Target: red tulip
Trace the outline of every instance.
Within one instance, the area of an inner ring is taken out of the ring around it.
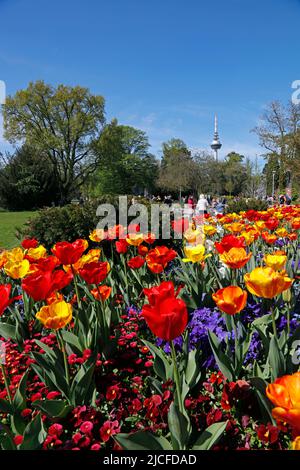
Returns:
[[[54,256],[49,256],[45,258],[41,258],[34,263],[35,267],[36,265],[38,269],[42,271],[52,271],[60,264],[58,258],[57,258]]]
[[[134,269],[139,269],[145,263],[145,259],[144,258],[140,256],[136,256],[136,257],[131,258],[127,263],[129,267],[129,268]]]
[[[145,256],[146,256],[149,251],[148,247],[144,245],[139,245],[137,249],[139,255],[144,257]]]
[[[85,250],[86,250],[88,246],[88,241],[81,239],[79,239],[72,243],[66,242],[60,242],[56,243],[52,249],[53,254],[56,256],[63,265],[72,265],[76,263],[82,255]]]
[[[231,248],[245,248],[245,243],[243,238],[239,238],[233,235],[227,235],[222,238],[221,242],[215,242],[215,247],[218,252],[218,253],[223,254],[224,252],[228,252]]]
[[[181,335],[187,326],[188,318],[187,308],[185,302],[181,299],[177,299],[177,291],[175,294],[173,282],[169,281],[166,281],[150,289],[144,289],[144,293],[148,298],[149,304],[143,305],[142,313],[151,331],[158,337],[167,341],[170,341]]]
[[[24,249],[36,248],[38,245],[38,241],[34,238],[31,239],[27,238],[22,241],[21,244]]]
[[[22,282],[22,289],[30,296],[36,301],[44,300],[50,296],[54,291],[59,290],[67,286],[71,281],[73,277],[71,273],[68,273],[61,270],[55,271],[38,271],[26,277]]]
[[[175,219],[171,224],[174,232],[181,234],[185,232],[188,229],[189,225],[189,219],[185,218],[181,218],[179,219]]]
[[[115,244],[117,253],[121,254],[125,254],[126,253],[128,249],[128,245],[126,241],[126,239],[121,239],[117,241],[116,242]]]
[[[146,257],[147,264],[150,270],[154,273],[160,273],[167,267],[168,263],[174,259],[177,255],[176,251],[165,246],[159,246],[151,250],[150,250]]]
[[[0,285],[0,315],[2,315],[6,308],[15,300],[17,300],[21,298],[21,296],[18,296],[11,298],[10,297],[12,287],[11,284],[3,284],[5,285]]]
[[[102,282],[106,277],[110,270],[110,266],[108,262],[92,262],[84,265],[83,268],[79,269],[79,273],[82,278],[89,284],[98,284]]]
[[[269,219],[265,221],[265,225],[268,229],[272,231],[276,229],[278,227],[279,223],[278,219],[274,217],[270,217]]]

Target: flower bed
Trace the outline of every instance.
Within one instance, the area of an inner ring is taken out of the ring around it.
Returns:
[[[173,231],[184,230],[183,242],[164,245],[151,234],[139,233],[139,227],[112,227],[107,232],[93,231],[89,240],[58,242],[49,253],[36,239],[24,239],[22,246],[0,254],[0,333],[1,337],[0,428],[1,449],[88,450],[112,449],[183,450],[225,449],[236,450],[300,448],[300,379],[298,349],[300,339],[299,254],[300,207],[292,206],[206,218],[203,224],[178,220],[173,223]],[[101,247],[105,240],[105,255]]]

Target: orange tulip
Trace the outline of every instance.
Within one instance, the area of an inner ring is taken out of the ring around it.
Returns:
[[[224,312],[230,315],[234,315],[244,309],[247,301],[247,292],[242,290],[239,286],[229,286],[225,288],[220,289],[212,295],[213,300],[215,301],[219,309]]]
[[[244,226],[243,223],[238,222],[234,222],[230,224],[225,224],[225,226],[224,226],[229,232],[234,233],[234,234],[239,233],[243,230]]]
[[[275,233],[276,233],[277,236],[282,237],[286,237],[288,234],[288,232],[286,228],[282,227],[278,229],[277,229]]]
[[[267,232],[262,232],[262,235],[261,235],[264,241],[268,244],[272,244],[276,242],[277,238],[278,237],[274,234],[270,234],[270,233],[266,231]]]
[[[300,450],[300,436],[299,436],[293,441],[292,446],[292,450]]]
[[[285,272],[278,272],[269,267],[256,267],[251,273],[247,273],[244,277],[247,289],[256,296],[271,299],[280,294],[291,286],[293,280],[288,277]]]
[[[240,248],[232,247],[228,252],[224,252],[224,253],[220,255],[220,260],[230,268],[235,269],[239,269],[243,267],[250,259],[252,255],[252,253],[247,254],[246,250],[244,248]]]
[[[96,300],[99,300],[104,301],[108,299],[110,297],[112,289],[110,286],[104,285],[102,285],[97,288],[91,290],[91,293]]]
[[[266,392],[268,398],[275,406],[271,413],[276,420],[282,421],[287,423],[300,432],[300,372],[297,372],[292,375],[286,375],[276,379],[274,383],[268,385]]]
[[[300,228],[300,217],[298,217],[294,219],[292,223],[292,228],[295,230],[299,230]]]
[[[57,300],[49,305],[43,306],[39,312],[37,312],[36,317],[46,328],[57,330],[62,328],[68,324],[72,319],[72,308],[71,304],[64,301]]]

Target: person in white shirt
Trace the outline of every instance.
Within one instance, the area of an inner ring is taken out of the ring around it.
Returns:
[[[201,215],[206,214],[207,214],[208,208],[209,205],[207,200],[203,194],[201,194],[197,203],[196,210],[197,214]]]

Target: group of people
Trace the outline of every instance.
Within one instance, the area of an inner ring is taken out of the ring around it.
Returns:
[[[187,215],[198,215],[207,214],[209,210],[217,214],[223,214],[226,202],[225,199],[217,198],[212,198],[208,195],[200,194],[198,201],[191,195],[183,199],[183,204],[188,206],[186,211]]]
[[[291,197],[287,194],[279,194],[278,196],[274,195],[275,196],[268,196],[267,199],[268,205],[270,206],[278,204],[283,205],[289,205],[293,202],[292,201]]]

